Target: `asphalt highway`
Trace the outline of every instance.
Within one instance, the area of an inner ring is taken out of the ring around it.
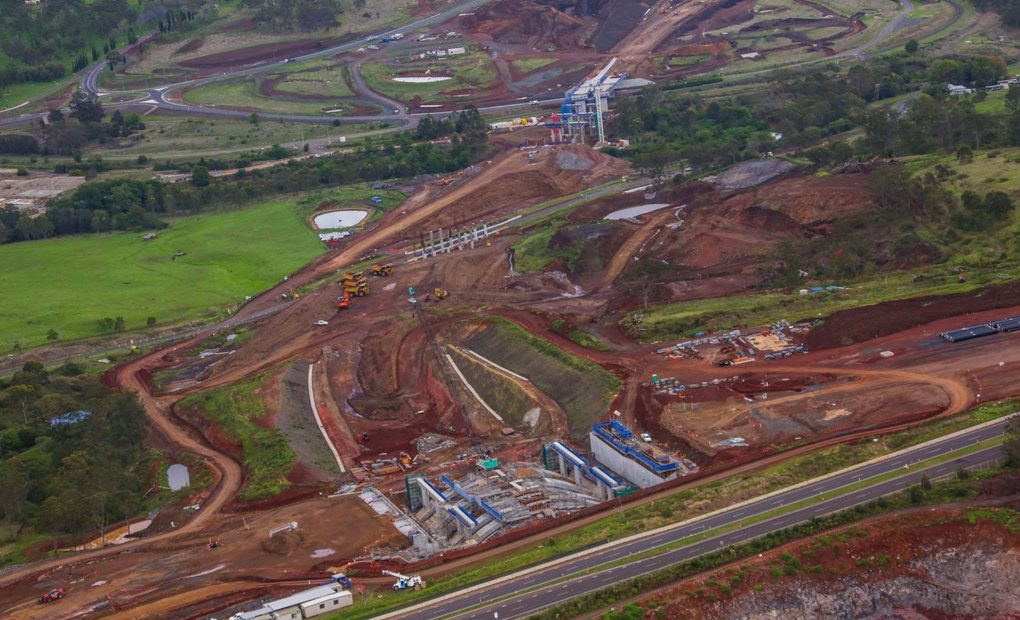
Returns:
[[[472,589],[461,595],[454,594],[382,617],[421,620],[452,618],[493,619],[495,613],[502,620],[524,616],[571,598],[593,592],[637,576],[676,564],[731,544],[748,540],[905,489],[918,482],[925,473],[932,479],[950,475],[961,465],[971,467],[993,462],[1001,456],[999,446],[984,449],[961,458],[883,481],[838,497],[780,515],[652,557],[597,571],[598,566],[623,560],[648,550],[672,543],[707,530],[718,528],[876,476],[903,469],[909,465],[1002,435],[1007,421],[1003,419],[990,424],[897,453],[882,461],[844,470],[826,478],[758,499],[664,530],[606,545],[592,551],[575,554]],[[564,581],[565,576],[579,573],[583,575]],[[483,604],[501,597],[509,597],[497,603]]]

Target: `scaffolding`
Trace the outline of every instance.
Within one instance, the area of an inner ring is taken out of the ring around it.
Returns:
[[[615,56],[597,73],[566,92],[559,116],[555,115],[545,125],[550,128],[553,141],[566,141],[582,144],[586,143],[588,133],[594,135],[596,146],[606,144],[604,120],[608,107],[607,101],[614,93],[618,85],[630,75],[625,73],[610,76],[609,72],[618,60]]]

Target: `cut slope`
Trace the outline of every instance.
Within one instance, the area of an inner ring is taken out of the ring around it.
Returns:
[[[490,318],[481,328],[466,339],[466,346],[501,365],[526,377],[566,411],[570,432],[584,433],[592,423],[604,416],[620,384],[619,380],[610,372],[588,360],[572,355],[533,335],[514,323],[500,318]]]

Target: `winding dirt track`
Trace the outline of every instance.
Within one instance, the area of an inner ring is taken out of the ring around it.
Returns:
[[[79,563],[183,537],[198,531],[217,514],[239,489],[243,478],[240,465],[230,457],[210,448],[185,428],[177,425],[171,418],[170,409],[174,399],[153,397],[137,376],[137,372],[151,359],[150,355],[120,367],[115,371],[117,384],[123,389],[136,391],[140,402],[144,406],[153,429],[169,441],[207,459],[214,466],[219,479],[213,491],[196,516],[177,529],[135,541],[66,557],[32,563],[21,570],[12,572],[0,578],[0,588],[22,578],[26,572],[39,572],[71,563]]]

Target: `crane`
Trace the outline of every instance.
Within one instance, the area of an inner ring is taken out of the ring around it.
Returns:
[[[395,578],[398,580],[392,586],[394,590],[400,590],[413,589],[418,590],[426,587],[426,584],[420,575],[411,576],[411,577],[392,571],[387,570],[383,570],[382,573]]]

